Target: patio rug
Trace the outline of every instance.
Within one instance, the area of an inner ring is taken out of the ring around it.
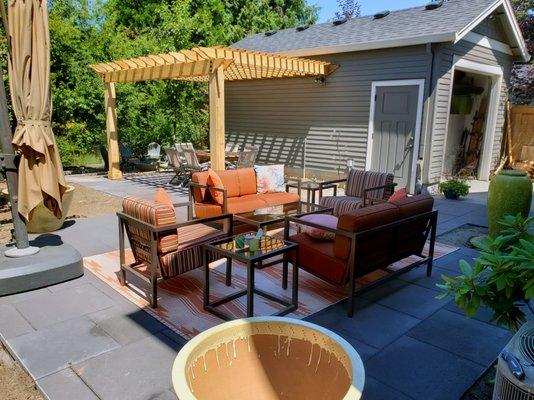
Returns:
[[[177,277],[160,282],[158,286],[158,308],[151,309],[148,302],[142,295],[148,286],[132,274],[127,274],[128,286],[121,286],[118,279],[119,263],[119,251],[113,251],[108,253],[84,258],[84,266],[90,271],[125,297],[160,321],[187,340],[199,333],[224,321],[203,309],[203,269],[197,269]],[[319,311],[346,298],[346,294],[343,289],[330,284],[300,269],[299,274],[299,308],[288,316],[300,319]],[[246,287],[246,267],[239,263],[233,262],[232,284],[229,288],[225,284],[225,259],[211,263],[210,287],[212,298],[219,298]],[[291,290],[291,266],[290,268],[288,289],[284,291],[281,286],[282,278],[282,263],[256,271],[255,277],[256,286],[290,302]],[[255,295],[254,309],[256,315],[270,315],[282,308],[282,306]],[[242,297],[224,305],[220,306],[221,310],[238,318],[245,316],[246,306],[246,297]],[[459,248],[436,242],[435,247],[435,260],[458,249]],[[389,274],[387,270],[378,270],[358,279],[358,283],[367,283]],[[413,256],[389,266],[388,270],[395,271],[417,260],[417,256]],[[127,250],[127,262],[133,262],[131,251]],[[425,274],[427,268],[423,266],[420,270],[421,274]]]

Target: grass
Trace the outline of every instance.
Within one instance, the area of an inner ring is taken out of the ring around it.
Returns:
[[[101,156],[99,154],[91,153],[87,153],[83,154],[74,154],[70,155],[63,160],[62,158],[63,166],[67,168],[75,167],[88,166],[92,167],[101,166],[103,167],[104,163]]]

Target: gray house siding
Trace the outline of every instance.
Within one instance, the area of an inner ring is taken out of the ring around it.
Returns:
[[[324,59],[341,66],[338,70],[326,78],[326,85],[320,85],[312,79],[292,79],[239,82],[228,82],[226,90],[226,119],[227,141],[242,143],[261,143],[263,148],[260,161],[267,163],[278,162],[295,169],[306,168],[308,174],[331,175],[344,172],[347,159],[353,159],[357,167],[364,168],[366,160],[371,88],[372,81],[415,79],[426,79],[429,67],[424,45],[392,49],[330,55]]]
[[[487,18],[478,25],[472,30],[474,32],[498,41],[504,42],[506,43],[508,41],[505,33],[504,32],[502,24],[499,19],[495,18],[491,19]]]
[[[503,70],[503,81],[501,87],[501,95],[494,138],[490,170],[494,168],[495,164],[498,162],[504,117],[504,110],[507,94],[510,74],[512,66],[512,56],[465,41],[461,41],[456,44],[439,44],[435,72],[437,81],[434,94],[434,119],[432,133],[432,142],[431,153],[428,165],[428,179],[430,183],[440,181],[443,167],[443,161],[446,141],[450,99],[450,86],[452,82],[452,63],[455,55],[467,60],[487,65],[500,66]]]

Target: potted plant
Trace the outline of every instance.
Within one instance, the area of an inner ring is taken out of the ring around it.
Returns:
[[[483,240],[472,242],[481,251],[473,266],[464,260],[459,263],[461,274],[456,277],[442,276],[444,283],[436,285],[444,291],[437,298],[453,296],[457,305],[469,317],[473,316],[479,308],[480,304],[484,304],[491,309],[493,313],[492,320],[500,325],[507,326],[511,331],[516,331],[526,319],[524,314],[525,306],[532,311],[529,301],[534,295],[534,270],[532,262],[534,258],[534,236],[530,229],[534,218],[525,218],[520,213],[516,216],[507,215],[500,223],[504,227],[500,234],[497,238],[487,237]]]
[[[445,198],[449,199],[456,200],[460,197],[468,195],[469,191],[469,185],[463,181],[455,178],[452,178],[440,183],[439,184],[439,191],[444,194]]]

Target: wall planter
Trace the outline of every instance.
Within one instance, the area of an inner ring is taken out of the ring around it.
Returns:
[[[172,374],[173,385],[179,400],[219,400],[224,399],[241,400],[258,398],[267,399],[317,400],[321,399],[340,400],[356,400],[361,398],[365,377],[363,363],[354,348],[340,336],[319,326],[296,319],[276,317],[257,317],[232,321],[218,325],[201,333],[188,342],[180,351],[173,365]]]
[[[510,214],[515,216],[519,213],[528,218],[532,197],[532,182],[525,172],[516,170],[501,170],[498,174],[493,177],[490,183],[488,194],[488,217],[490,237],[497,237],[502,229],[498,223],[505,215]]]

